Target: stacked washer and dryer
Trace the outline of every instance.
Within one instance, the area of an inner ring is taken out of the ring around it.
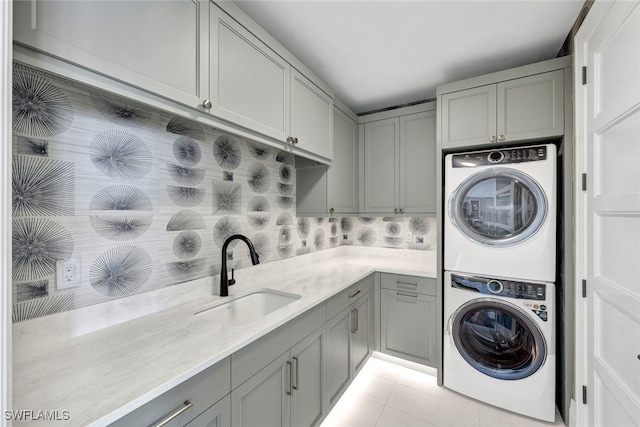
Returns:
[[[453,390],[487,403],[521,414],[548,421],[555,420],[556,317],[555,310],[556,241],[556,147],[552,143],[532,146],[450,154],[445,157],[444,284],[444,308],[443,373],[444,385]]]

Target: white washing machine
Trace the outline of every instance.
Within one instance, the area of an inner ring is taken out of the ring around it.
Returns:
[[[445,387],[489,404],[524,415],[547,421],[554,421],[556,412],[555,401],[555,286],[551,283],[535,282],[473,276],[455,272],[445,272],[444,310],[445,332],[443,343],[443,382]]]
[[[476,274],[555,282],[556,263],[556,147],[552,143],[528,147],[488,150],[446,155],[445,160],[445,197],[444,246],[444,270],[463,271]]]

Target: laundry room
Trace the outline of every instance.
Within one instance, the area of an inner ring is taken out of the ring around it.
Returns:
[[[0,426],[205,426],[232,427],[567,426],[640,427],[640,286],[640,167],[640,0],[472,1],[418,0],[303,1],[241,0],[10,0],[0,2],[1,66],[0,295]]]

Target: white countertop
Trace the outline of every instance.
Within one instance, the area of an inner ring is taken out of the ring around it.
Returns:
[[[197,309],[222,298],[212,294],[218,292],[219,275],[132,297],[15,324],[13,328],[13,410],[48,410],[69,411],[70,419],[56,424],[67,426],[105,425],[118,419],[313,307],[375,271],[435,277],[436,265],[435,252],[343,246],[336,248],[243,269],[235,272],[237,284],[229,289],[230,296],[240,295],[257,288],[269,288],[298,294],[302,297],[252,323],[238,327],[224,327],[210,322],[206,316],[193,316]],[[40,421],[14,423],[17,425],[42,425]]]

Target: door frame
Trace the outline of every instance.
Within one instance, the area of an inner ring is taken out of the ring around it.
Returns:
[[[595,399],[593,387],[587,389],[591,373],[589,364],[590,340],[594,332],[589,317],[589,308],[594,302],[577,294],[583,285],[582,279],[588,277],[590,256],[588,245],[590,232],[588,212],[589,204],[589,192],[583,190],[579,184],[583,179],[583,173],[590,171],[589,164],[594,160],[589,155],[589,151],[586,143],[588,139],[586,122],[589,114],[587,86],[583,84],[582,67],[588,65],[588,43],[600,24],[616,3],[616,1],[595,1],[575,37],[573,82],[574,90],[575,154],[574,180],[576,184],[574,188],[575,212],[574,224],[575,230],[575,270],[574,285],[575,293],[575,369],[573,411],[571,411],[570,426],[594,425],[595,420],[590,419],[589,410]],[[587,186],[593,186],[593,177],[588,177]],[[636,6],[631,5],[639,1],[628,2],[630,10]],[[587,70],[593,76],[593,70]],[[586,84],[594,84],[590,80]]]
[[[0,28],[4,29],[0,32],[0,56],[2,60],[2,66],[0,70],[0,129],[2,129],[0,139],[0,302],[0,377],[4,379],[0,384],[0,407],[2,414],[11,409],[11,365],[11,316],[12,290],[10,274],[11,268],[10,264],[11,244],[10,236],[11,224],[11,161],[12,139],[11,114],[12,44],[12,1],[0,1]],[[11,425],[2,415],[0,425],[5,426]]]

